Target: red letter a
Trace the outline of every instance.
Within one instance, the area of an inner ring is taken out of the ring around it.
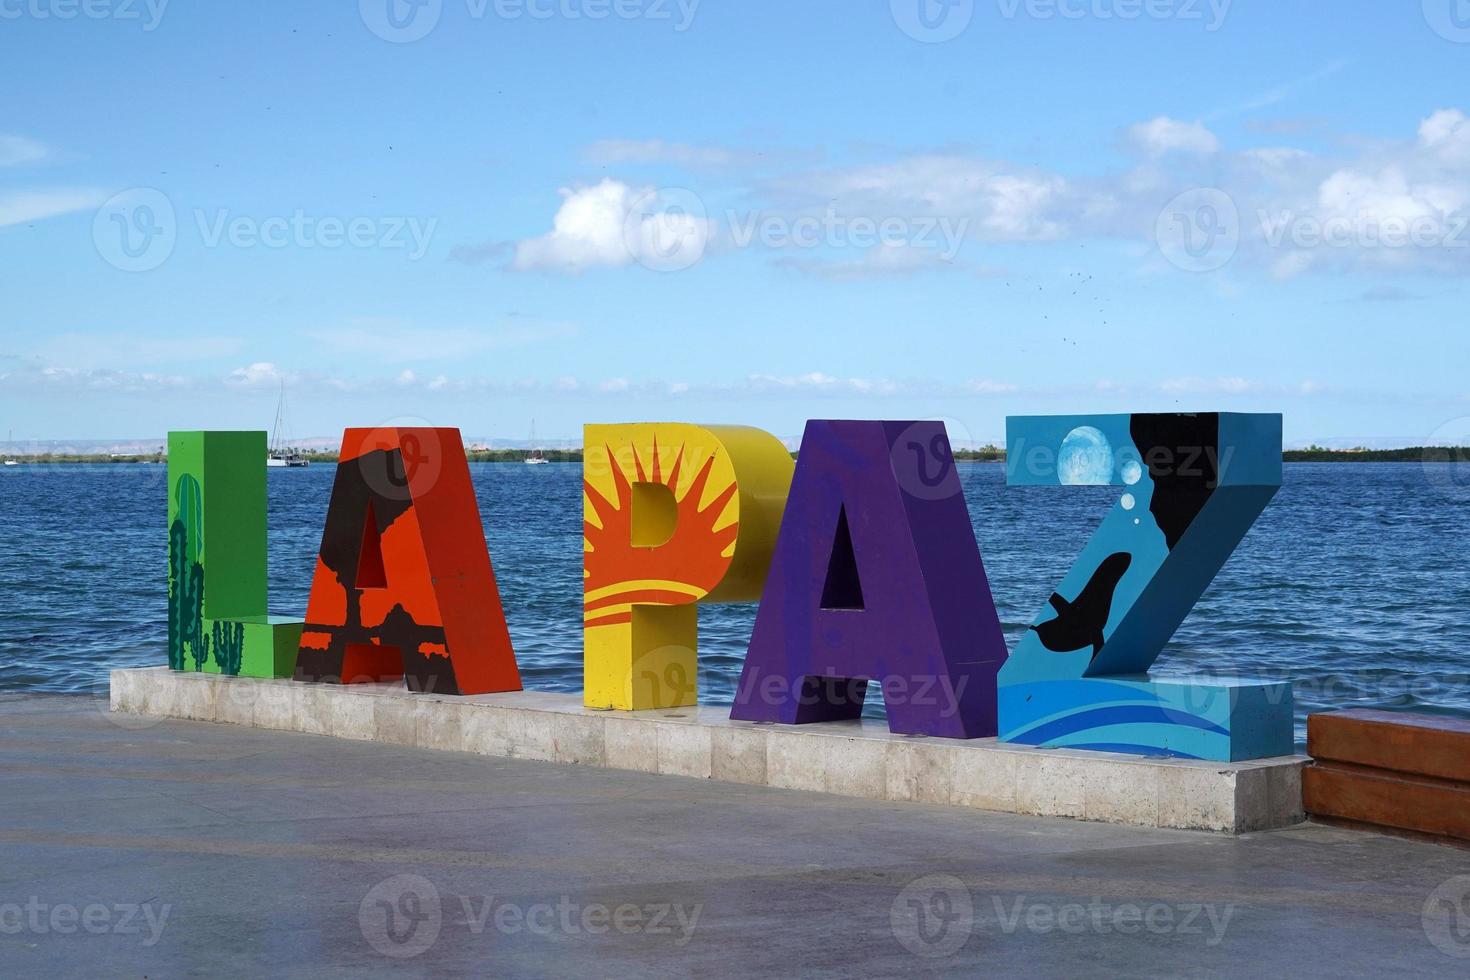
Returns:
[[[405,679],[410,690],[447,694],[477,694],[522,689],[459,432],[451,428],[346,429],[307,610],[295,674],[296,680],[344,683]]]

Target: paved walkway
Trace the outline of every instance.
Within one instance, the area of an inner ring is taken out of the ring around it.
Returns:
[[[1470,876],[1470,852],[1317,826],[1232,838],[861,800],[689,779],[468,756],[206,724],[110,716],[99,698],[0,694],[0,976],[545,976],[961,974],[1066,976],[1465,976],[1470,957]]]

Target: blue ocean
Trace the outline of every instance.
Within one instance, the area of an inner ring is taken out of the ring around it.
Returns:
[[[1159,674],[1211,673],[1294,681],[1299,741],[1309,712],[1352,705],[1418,710],[1470,717],[1470,653],[1463,644],[1470,612],[1470,564],[1465,559],[1464,515],[1470,505],[1470,470],[1455,464],[1287,464],[1283,488],[1184,624],[1154,670]],[[74,692],[103,690],[111,667],[166,664],[166,467],[154,464],[5,466],[0,480],[0,689]],[[581,467],[577,464],[471,464],[477,495],[524,682],[529,689],[570,692],[581,690]],[[1011,644],[1027,629],[1115,498],[1116,488],[1008,488],[998,464],[961,463],[965,494],[1000,616]],[[300,617],[304,611],[334,470],[332,465],[269,472],[271,611]],[[755,605],[701,608],[700,698],[728,704],[750,634]]]

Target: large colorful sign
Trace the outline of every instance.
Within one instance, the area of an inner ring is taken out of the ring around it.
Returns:
[[[1117,485],[1124,490],[1002,670],[998,679],[1001,741],[1227,761],[1290,754],[1293,745],[1291,688],[1287,683],[1242,682],[1234,679],[1152,678],[1147,675],[1161,650],[1281,485],[1282,448],[1280,415],[1199,414],[1014,417],[1007,421],[1007,480],[1013,486]]]
[[[758,600],[792,477],[792,456],[776,438],[756,428],[677,424],[587,425],[584,438],[584,701],[590,708],[649,709],[695,704],[697,696],[697,604]]]
[[[772,568],[762,599],[731,715],[733,719],[797,724],[859,717],[869,684],[880,685],[892,732],[966,738],[996,735],[995,678],[1007,652],[944,427],[937,422],[810,421],[807,426]]]
[[[346,683],[404,679],[411,690],[447,694],[478,694],[522,689],[459,432],[448,428],[347,429],[344,435],[294,673],[298,680]]]
[[[588,426],[584,434],[584,700],[591,708],[636,710],[696,704],[699,603],[761,601],[731,716],[736,721],[794,724],[855,719],[876,684],[893,732],[1133,753],[1234,761],[1292,752],[1290,684],[1147,674],[1164,645],[1281,484],[1281,418],[1275,415],[1161,414],[1009,419],[1007,481],[1016,486],[1111,485],[1123,490],[1095,535],[1009,658],[947,436],[939,422],[809,422],[797,463],[775,437],[754,428],[666,423]],[[458,430],[441,428],[346,430],[304,625],[265,615],[264,433],[175,433],[170,436],[169,626],[171,667],[341,683],[403,680],[413,690],[452,695],[520,690],[520,679]]]
[[[261,677],[283,677],[292,674],[302,626],[301,620],[269,616],[267,589],[267,522],[265,469],[266,437],[264,432],[192,432],[170,432],[168,440],[168,653],[172,669]]]

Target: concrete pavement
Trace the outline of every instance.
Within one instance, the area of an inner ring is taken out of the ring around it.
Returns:
[[[600,976],[944,974],[1192,976],[1464,976],[1470,958],[1470,852],[1313,825],[1235,837],[997,814],[953,807],[865,800],[696,779],[484,757],[211,724],[110,715],[104,697],[0,694],[0,976]]]

